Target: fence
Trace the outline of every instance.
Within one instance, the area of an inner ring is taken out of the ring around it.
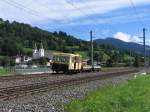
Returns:
[[[5,73],[10,74],[30,74],[45,73],[52,73],[51,67],[43,66],[23,66],[25,67],[20,66],[16,66],[12,67],[2,67],[0,68],[6,71],[1,74],[7,74]]]

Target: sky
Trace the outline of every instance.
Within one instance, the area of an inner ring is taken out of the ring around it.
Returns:
[[[31,24],[32,26],[36,26],[40,28],[51,32],[56,31],[64,31],[71,35],[75,36],[75,37],[80,39],[89,40],[90,36],[89,32],[92,30],[94,39],[111,37],[119,39],[127,42],[131,42],[142,43],[142,30],[145,26],[146,30],[146,43],[150,46],[150,38],[149,40],[150,32],[150,12],[149,14],[150,6],[150,0],[0,0],[0,12],[1,10],[0,17],[4,20],[15,21],[23,23]]]

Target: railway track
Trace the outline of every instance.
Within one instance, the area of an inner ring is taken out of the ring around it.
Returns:
[[[133,69],[131,70],[127,70],[112,72],[103,73],[95,75],[88,76],[86,77],[76,78],[60,80],[48,82],[38,83],[25,85],[9,87],[5,88],[1,88],[0,91],[0,99],[1,101],[10,100],[15,98],[24,96],[38,93],[45,92],[49,90],[53,90],[59,88],[61,88],[65,86],[69,86],[76,85],[89,82],[92,81],[98,80],[102,80],[106,78],[108,78],[124,75],[132,73],[136,73],[139,72],[139,69]]]
[[[0,81],[5,81],[18,80],[28,79],[35,78],[45,77],[49,77],[51,75],[48,73],[45,73],[41,74],[34,74],[22,75],[18,75],[6,76],[2,76],[0,77]]]
[[[44,73],[42,74],[34,74],[20,75],[4,76],[1,76],[0,79],[1,83],[3,81],[10,81],[21,80],[28,79],[26,80],[30,79],[37,78],[49,77],[52,76],[50,77],[57,75],[58,77],[58,74],[57,74],[52,75],[51,73]],[[104,73],[109,72],[120,71],[125,69],[126,70],[131,70],[128,68],[116,68],[118,69],[114,68],[116,69],[110,69],[102,71],[100,72]],[[61,74],[59,74],[59,75],[63,75]]]

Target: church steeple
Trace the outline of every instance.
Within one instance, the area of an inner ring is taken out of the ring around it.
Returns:
[[[34,49],[37,49],[37,46],[35,42]]]
[[[41,49],[44,49],[43,46],[42,42],[41,45]]]
[[[41,48],[39,49],[39,53],[40,57],[44,57],[44,48],[42,42],[41,44]]]
[[[45,52],[44,54],[44,48],[42,42],[39,50],[37,48],[36,42],[33,49],[33,58],[36,59],[41,58],[39,57],[44,57]]]
[[[33,53],[37,53],[37,47],[36,43],[35,43],[33,51]]]
[[[33,54],[32,54],[34,59],[36,59],[38,56],[38,51],[36,43],[35,42],[33,50]]]

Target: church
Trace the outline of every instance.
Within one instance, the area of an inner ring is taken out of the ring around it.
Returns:
[[[25,56],[16,56],[15,59],[15,63],[18,64],[25,63],[29,61],[35,59],[46,58],[50,59],[49,60],[50,63],[52,61],[53,53],[52,51],[46,50],[44,48],[42,42],[39,49],[38,50],[36,43],[33,49],[32,56],[33,57]]]
[[[42,42],[41,45],[40,49],[37,49],[36,43],[34,48],[33,51],[33,59],[38,59],[45,56],[45,52],[43,46]]]
[[[33,50],[32,59],[38,59],[44,57],[50,59],[48,60],[52,60],[53,54],[53,52],[48,50],[44,50],[43,44],[41,43],[40,49],[37,49],[36,43],[34,49]]]

